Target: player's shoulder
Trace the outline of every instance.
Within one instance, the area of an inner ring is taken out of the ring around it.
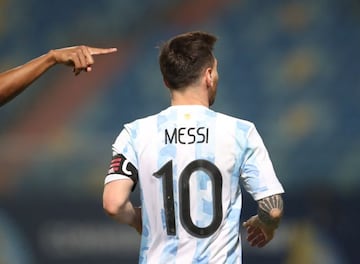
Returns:
[[[150,116],[146,116],[135,119],[124,124],[122,129],[119,134],[117,140],[120,139],[124,140],[125,137],[128,140],[132,140],[136,139],[142,143],[142,139],[146,139],[147,137],[151,137],[151,134],[156,132],[155,125],[156,127],[156,122],[153,121],[156,115],[148,115]]]
[[[222,121],[223,122],[229,123],[233,123],[240,129],[246,131],[248,131],[254,128],[255,128],[255,124],[251,121],[237,117],[227,114],[219,112],[216,112],[218,119]]]

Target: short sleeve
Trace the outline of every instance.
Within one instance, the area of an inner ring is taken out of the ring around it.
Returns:
[[[131,179],[134,183],[134,188],[138,181],[138,172],[135,152],[132,143],[130,134],[128,129],[124,128],[116,139],[112,147],[113,151],[112,158],[107,175],[105,178],[105,184],[106,184],[112,181],[124,179]]]
[[[255,200],[263,199],[262,198],[276,194],[283,193],[284,189],[278,179],[275,172],[267,150],[264,144],[262,139],[254,126],[249,130],[247,141],[247,145],[245,151],[245,160],[241,170],[241,177],[245,190],[252,195]]]

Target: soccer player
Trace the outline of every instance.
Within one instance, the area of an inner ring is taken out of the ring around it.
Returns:
[[[258,213],[244,223],[248,233],[248,240],[252,246],[263,247],[271,240],[282,216],[283,204],[281,194],[284,190],[275,173],[266,148],[253,123],[213,111],[209,107],[214,103],[218,82],[217,61],[213,54],[213,47],[217,37],[204,32],[190,32],[176,36],[163,44],[160,50],[159,62],[165,85],[169,88],[171,97],[171,106],[157,114],[136,120],[125,125],[113,145],[113,157],[105,181],[103,197],[103,205],[106,212],[118,222],[131,225],[141,234],[140,263],[242,263],[240,231],[240,216],[242,204],[241,193],[241,183],[258,203]],[[136,184],[140,184],[141,198],[141,207],[134,207],[129,197]]]
[[[76,46],[51,50],[48,53],[34,59],[22,65],[4,72],[0,74],[0,106],[5,104],[23,91],[34,81],[49,69],[56,64],[64,64],[73,67],[74,74],[77,75],[82,71],[88,72],[92,70],[92,66],[94,62],[93,55],[107,54],[115,52],[117,48],[99,48],[84,46]]]

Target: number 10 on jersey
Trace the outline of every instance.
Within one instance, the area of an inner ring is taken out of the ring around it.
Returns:
[[[180,174],[178,184],[179,196],[177,200],[179,205],[179,213],[181,224],[188,233],[199,238],[204,238],[213,234],[219,227],[221,223],[223,214],[222,209],[222,176],[216,165],[207,160],[202,159],[198,159],[189,163]],[[212,188],[213,217],[211,223],[205,227],[196,226],[191,219],[190,208],[190,178],[194,172],[200,170],[205,172],[208,176],[211,182]],[[173,165],[172,160],[170,160],[156,172],[152,175],[162,180],[166,225],[168,235],[176,235],[174,200],[173,183]]]

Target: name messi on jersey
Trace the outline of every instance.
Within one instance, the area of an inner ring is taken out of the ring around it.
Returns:
[[[209,132],[209,128],[205,127],[182,127],[178,128],[174,128],[171,132],[167,129],[165,129],[165,144],[173,144],[171,143],[178,144],[178,143],[183,144],[206,143],[208,143]]]

